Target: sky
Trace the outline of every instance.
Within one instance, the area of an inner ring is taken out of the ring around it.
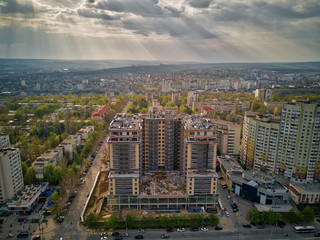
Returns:
[[[0,0],[0,58],[73,59],[109,59],[128,60],[206,62],[214,63],[225,62],[287,62],[320,61],[320,0]]]

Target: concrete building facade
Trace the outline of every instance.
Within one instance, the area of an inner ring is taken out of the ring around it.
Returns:
[[[320,108],[319,104],[312,103],[304,101],[297,101],[283,105],[280,129],[278,150],[277,173],[298,182],[311,182],[320,180]]]
[[[20,153],[19,149],[11,148],[4,148],[0,150],[0,203],[4,203],[11,198],[24,187],[23,177],[21,164]]]
[[[215,126],[217,130],[218,149],[219,149],[221,155],[234,155],[239,154],[241,138],[241,125],[234,123],[226,121],[220,120],[213,120],[212,122],[213,126]]]
[[[217,187],[216,160],[217,146],[217,141],[216,130],[210,119],[205,119],[199,115],[192,115],[184,117],[184,170],[186,177],[186,192],[190,195],[216,195]]]
[[[256,115],[256,113],[246,112],[244,119],[243,132],[242,146],[241,155],[241,162],[247,166],[256,170],[273,174],[275,170],[275,168],[277,157],[277,147],[279,130],[280,122],[273,120],[271,116],[266,116]]]
[[[124,196],[132,195],[134,196],[139,194],[141,156],[141,119],[135,115],[117,114],[111,123],[109,129],[108,147],[109,153],[110,170],[109,175],[109,185],[110,195],[126,195]]]

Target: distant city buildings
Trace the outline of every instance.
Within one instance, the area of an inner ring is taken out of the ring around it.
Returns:
[[[199,101],[199,96],[198,92],[188,92],[187,101],[187,106],[191,108],[192,110],[193,106],[193,103],[195,103]]]
[[[271,101],[272,94],[272,90],[270,89],[256,89],[255,92],[255,98],[260,101],[264,101],[269,102]]]
[[[152,90],[148,90],[145,94],[145,96],[146,100],[152,102],[154,99],[160,101],[161,99],[160,95],[161,95],[159,90],[153,89]]]
[[[172,92],[172,103],[173,101],[176,105],[178,102],[179,100],[180,102],[181,97],[181,93],[179,92]]]

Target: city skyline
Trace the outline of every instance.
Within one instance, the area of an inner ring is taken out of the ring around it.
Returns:
[[[170,1],[164,0],[132,0],[128,1],[112,0],[86,0],[82,1],[70,0],[0,0],[0,58],[105,59],[182,61],[205,62],[265,62],[320,61],[320,48],[318,41],[320,34],[319,30],[320,16],[320,4],[317,0],[303,1],[257,1],[249,0],[245,1],[199,0]]]

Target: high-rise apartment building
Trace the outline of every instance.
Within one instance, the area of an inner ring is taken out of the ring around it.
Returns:
[[[215,126],[217,131],[218,148],[220,152],[221,155],[234,155],[239,154],[240,143],[241,133],[241,126],[238,124],[226,121],[218,120],[214,120],[216,121],[212,121],[213,126]]]
[[[211,195],[216,193],[217,185],[216,163],[217,141],[216,130],[210,119],[206,119],[199,115],[193,115],[184,117],[184,173],[186,177],[186,192],[190,195]]]
[[[277,149],[278,137],[280,122],[276,120],[272,119],[272,116],[266,116],[256,115],[256,113],[246,112],[244,119],[243,132],[242,146],[241,157],[241,161],[247,166],[255,169],[256,170],[273,174],[274,172],[277,156]]]
[[[111,123],[109,129],[109,133],[108,144],[110,168],[109,177],[109,189],[111,195],[139,195],[139,188],[141,157],[141,119],[135,115],[117,114]]]
[[[142,177],[148,174],[162,176],[176,172],[172,176],[180,175],[171,180],[181,183],[186,189],[178,195],[171,196],[170,191],[165,190],[168,198],[179,198],[184,199],[190,196],[215,196],[217,188],[216,160],[217,144],[216,128],[212,124],[211,120],[203,117],[202,115],[177,115],[173,112],[167,111],[162,112],[150,112],[144,115],[135,115],[117,114],[110,125],[108,142],[109,148],[109,160],[110,164],[109,183],[110,194],[113,198],[129,196],[135,196],[139,199],[148,197],[144,194],[140,196],[139,187],[139,183],[145,186],[142,182]],[[156,178],[153,184],[157,183],[167,185],[162,180]],[[208,206],[207,200],[202,200],[205,202],[197,202]],[[157,192],[156,189],[161,189],[155,187],[151,192]]]
[[[156,89],[151,89],[153,90],[148,90],[145,94],[145,96],[146,100],[152,102],[154,98],[155,99],[160,101],[161,97],[160,95],[160,91]]]
[[[172,91],[172,87],[171,86],[172,82],[170,81],[163,81],[162,84],[162,92],[167,93],[171,92]]]
[[[319,181],[320,177],[320,105],[303,101],[295,101],[295,102],[284,104],[282,111],[279,136],[278,153],[278,159],[276,168],[277,174],[285,176],[299,182],[308,182]]]
[[[169,171],[178,170],[181,165],[181,154],[182,130],[181,117],[175,116],[177,115],[173,112],[168,111],[160,113],[158,112],[152,113],[142,116],[143,120],[142,125],[142,146],[143,150],[142,155],[142,166],[143,170],[150,171],[157,171],[162,170]]]
[[[24,185],[19,149],[11,148],[2,148],[0,151],[0,203],[4,203],[8,200],[12,198],[16,193],[23,189]]]

